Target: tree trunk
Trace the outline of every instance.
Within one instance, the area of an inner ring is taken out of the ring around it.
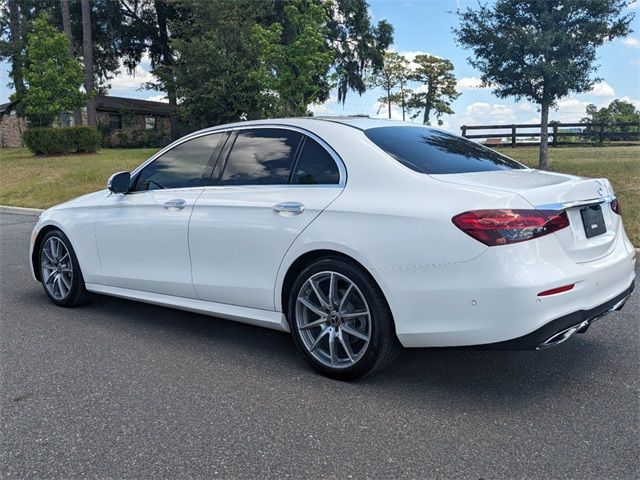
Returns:
[[[539,169],[546,170],[548,162],[548,124],[549,108],[549,104],[545,102],[541,106],[541,131],[540,142],[539,165]]]
[[[432,82],[430,79],[427,85],[428,85],[428,89],[426,94],[425,113],[424,111],[423,124],[425,125],[429,125],[430,114],[432,107],[433,98],[432,94],[433,88]]]
[[[172,112],[170,117],[171,127],[171,135],[172,139],[178,138],[177,111],[177,88],[173,70],[174,60],[169,38],[169,33],[167,23],[167,18],[166,5],[163,0],[155,0],[154,4],[158,26],[158,30],[159,42],[162,53],[162,60],[165,79],[164,80],[168,101]]]
[[[64,32],[68,40],[69,44],[69,55],[71,58],[75,58],[75,53],[73,43],[73,39],[71,27],[70,12],[68,0],[61,0],[61,8],[63,27]],[[82,111],[77,107],[74,111],[74,125],[82,125]]]
[[[11,59],[12,65],[11,70],[11,74],[16,92],[16,96],[19,101],[26,93],[26,89],[22,70],[23,64],[20,25],[20,13],[16,0],[8,0],[9,16],[9,21],[11,48]]]
[[[91,0],[81,0],[82,16],[83,44],[84,69],[85,77],[85,90],[88,96],[87,107],[87,124],[90,126],[96,126],[96,117],[94,83],[93,60],[92,25],[91,24]]]
[[[390,89],[391,88],[387,87],[387,95],[388,113],[388,117],[390,120],[392,115],[391,106]]]
[[[401,85],[401,100],[402,116],[402,120],[405,121],[405,109],[406,105],[405,98],[405,94],[404,85]]]

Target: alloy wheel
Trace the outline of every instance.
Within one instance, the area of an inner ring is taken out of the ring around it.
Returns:
[[[328,367],[341,369],[350,367],[357,363],[365,353],[370,342],[372,322],[369,307],[362,293],[355,283],[344,275],[333,271],[323,271],[312,275],[303,285],[299,292],[296,303],[296,326],[305,349],[318,361]]]
[[[42,279],[45,287],[51,296],[58,300],[64,300],[69,294],[73,280],[73,276],[72,259],[66,246],[60,238],[53,236],[48,238],[42,248],[41,261],[41,265]]]

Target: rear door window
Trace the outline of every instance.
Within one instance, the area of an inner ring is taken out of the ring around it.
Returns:
[[[292,179],[292,184],[316,184],[325,185],[338,184],[340,180],[340,175],[338,167],[333,158],[326,149],[321,146],[318,142],[307,136],[296,166]]]
[[[292,164],[302,137],[300,133],[289,130],[273,128],[262,128],[260,129],[248,129],[239,131],[230,153],[219,184],[224,185],[274,185],[287,184]]]
[[[408,126],[394,126],[392,127],[379,127],[366,130],[365,135],[375,144],[399,162],[417,172],[429,174],[446,174],[519,169],[528,168],[514,160],[491,149],[471,141],[442,131],[425,128]]]

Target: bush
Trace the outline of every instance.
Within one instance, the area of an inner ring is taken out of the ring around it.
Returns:
[[[27,148],[36,155],[78,153],[93,152],[97,151],[100,145],[100,136],[96,128],[85,126],[77,126],[75,127],[54,128],[46,127],[28,128],[23,134],[23,141]]]

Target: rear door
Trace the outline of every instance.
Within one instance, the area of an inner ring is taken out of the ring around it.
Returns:
[[[274,310],[274,286],[280,264],[287,250],[296,238],[342,191],[347,175],[339,158],[323,141],[297,129],[280,127],[253,127],[235,131],[222,152],[210,186],[206,187],[194,206],[189,232],[194,287],[201,299],[215,302],[269,310]]]

